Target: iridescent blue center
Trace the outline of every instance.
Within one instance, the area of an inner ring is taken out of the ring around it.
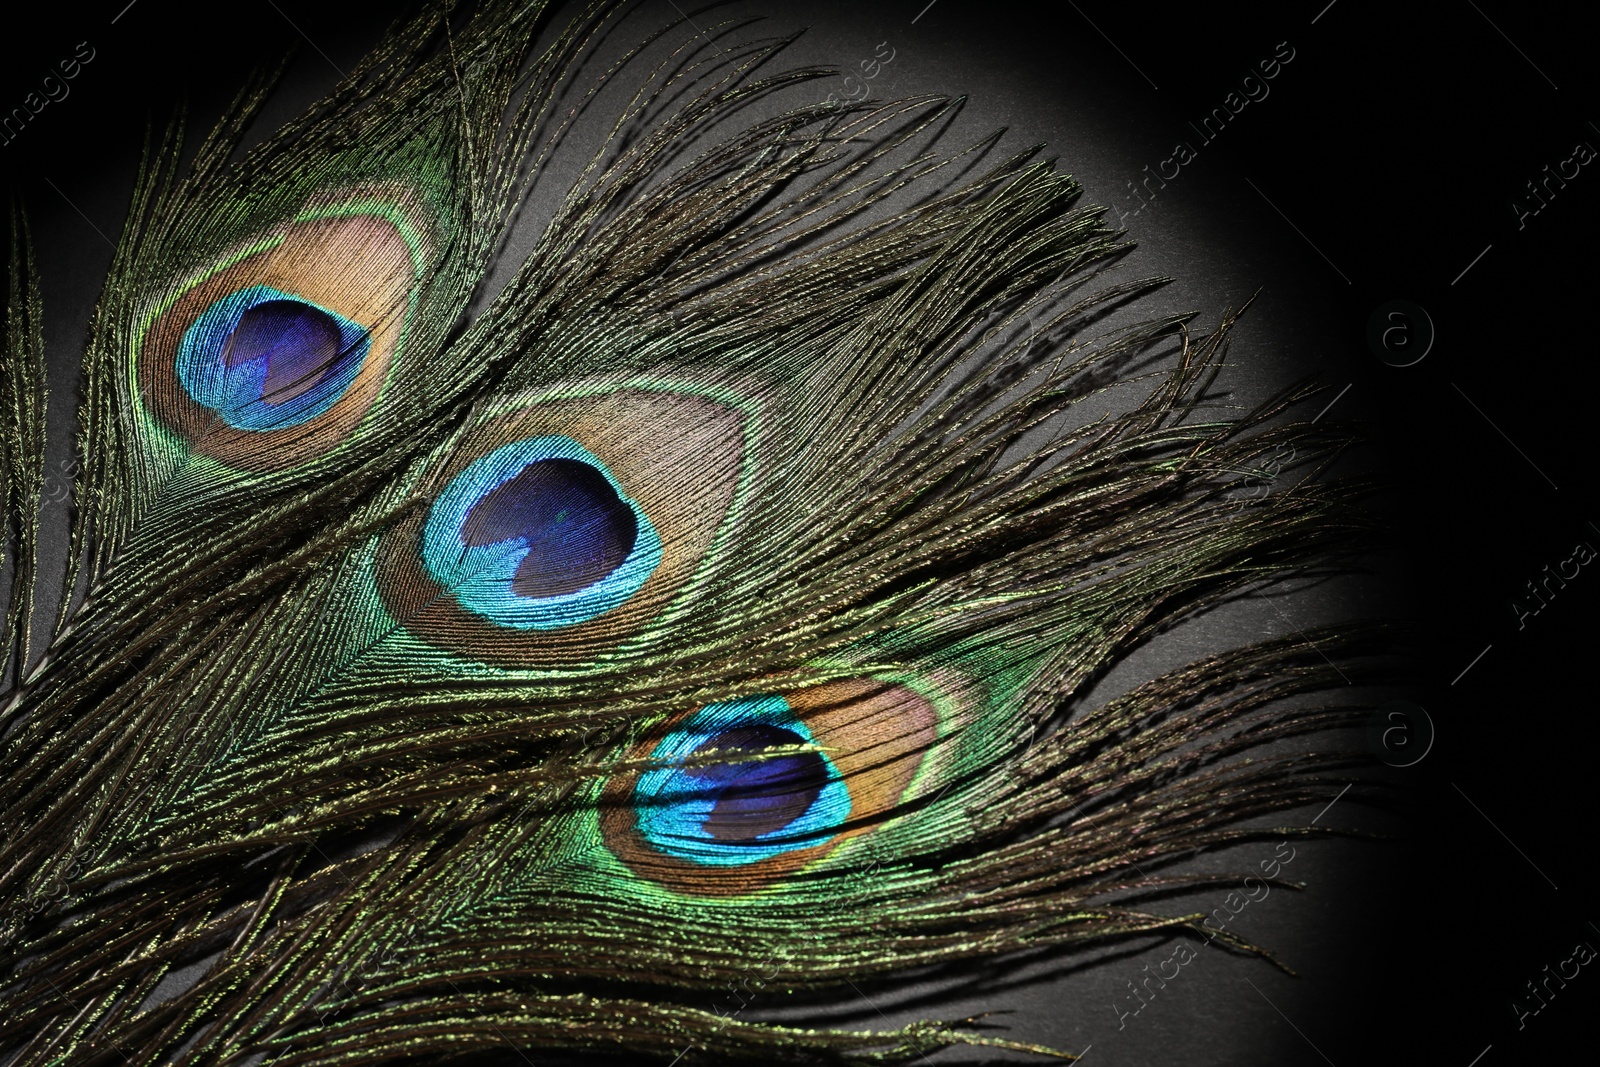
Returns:
[[[650,760],[667,764],[642,774],[635,788],[636,819],[641,835],[662,853],[702,864],[717,866],[743,865],[823,843],[847,820],[851,805],[847,786],[827,755],[816,750],[760,756],[764,753],[817,743],[783,697],[767,696],[705,706],[655,746]]]
[[[548,436],[515,441],[480,458],[456,476],[434,502],[423,536],[423,557],[430,576],[454,596],[462,607],[503,626],[519,629],[553,629],[582,623],[614,608],[636,593],[662,559],[662,545],[656,530],[639,506],[628,498],[602,462],[570,437]]]
[[[369,330],[332,311],[265,285],[240,289],[212,303],[186,331],[177,349],[176,370],[180,383],[196,402],[216,412],[232,428],[256,431],[278,429],[302,424],[326,412],[350,387],[371,347]]]

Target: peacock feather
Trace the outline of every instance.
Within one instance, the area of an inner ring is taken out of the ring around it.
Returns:
[[[659,24],[611,64],[595,58],[626,13],[603,2],[557,18],[536,2],[403,17],[332,94],[250,151],[240,148],[277,75],[257,76],[198,148],[186,153],[182,118],[152,138],[83,357],[68,565],[47,647],[34,649],[46,401],[39,298],[26,222],[13,210],[1,383],[7,535],[0,873],[0,1044],[14,1064],[348,1064],[459,1056],[513,1045],[888,1063],[959,1043],[1046,1053],[949,1020],[884,1032],[804,1028],[720,1016],[704,997],[758,965],[773,987],[798,992],[895,979],[918,967],[1140,935],[1194,936],[1196,916],[1162,912],[1159,895],[1215,876],[1143,870],[1200,846],[1260,835],[1259,817],[1322,797],[1329,764],[1302,740],[1360,715],[1317,691],[1382,676],[1380,636],[1362,626],[1220,651],[1091,707],[1089,685],[1156,633],[1262,584],[1333,566],[1364,542],[1358,484],[1316,476],[1264,495],[1240,487],[1288,444],[1311,472],[1347,444],[1342,431],[1299,418],[1304,387],[1223,417],[1207,401],[1237,312],[1202,334],[1177,315],[1094,332],[1160,284],[1110,274],[1129,248],[1070,178],[1033,150],[1004,156],[993,137],[952,153],[938,147],[959,99],[815,104],[801,88],[827,72],[775,67],[789,38],[752,38],[745,22]],[[532,250],[506,265],[505,236],[525,207],[545,213]],[[609,108],[610,137],[588,158],[568,143],[574,122]]]

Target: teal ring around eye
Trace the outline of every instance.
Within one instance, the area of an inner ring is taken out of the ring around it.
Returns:
[[[641,774],[633,791],[639,835],[662,853],[697,864],[722,867],[750,865],[795,850],[815,848],[847,821],[852,807],[849,787],[826,753],[819,753],[827,776],[815,798],[798,817],[780,827],[745,841],[729,842],[715,837],[705,829],[720,800],[681,766],[696,751],[734,730],[756,726],[778,727],[804,742],[817,743],[814,735],[782,696],[768,695],[709,705],[697,711],[658,743],[650,754],[651,762],[667,763]]]
[[[658,532],[637,502],[629,498],[604,463],[570,436],[550,435],[515,441],[479,458],[455,476],[434,501],[422,535],[422,557],[429,576],[452,595],[463,608],[501,626],[521,630],[553,630],[585,623],[619,606],[640,590],[662,560],[663,546]],[[512,582],[531,547],[523,539],[467,546],[462,535],[472,509],[496,489],[518,476],[531,465],[551,458],[585,463],[605,478],[621,502],[631,510],[638,527],[631,550],[613,571],[584,588],[552,596],[526,597],[515,592]]]
[[[299,426],[325,413],[343,396],[358,375],[371,345],[370,331],[338,313],[272,287],[259,285],[242,288],[213,302],[189,327],[179,343],[174,366],[181,385],[196,402],[215,412],[225,424],[235,429],[260,432]],[[270,351],[237,357],[233,347],[246,314],[271,303],[299,308],[298,318]],[[275,359],[296,369],[299,377],[282,401],[272,399],[267,388]],[[337,336],[335,358],[322,362],[322,352],[311,353],[295,348],[316,334]],[[313,361],[305,371],[297,369],[309,356]]]

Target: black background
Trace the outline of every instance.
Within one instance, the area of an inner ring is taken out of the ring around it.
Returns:
[[[1311,373],[1343,395],[1328,417],[1367,419],[1399,550],[1374,581],[1422,633],[1415,695],[1438,729],[1428,757],[1392,777],[1410,786],[1411,805],[1399,822],[1351,813],[1343,824],[1399,831],[1398,840],[1313,846],[1306,895],[1276,902],[1248,932],[1286,953],[1298,981],[1251,960],[1217,959],[1120,1032],[1108,1003],[1163,947],[1016,988],[968,989],[958,1003],[1016,1010],[1004,1023],[1015,1036],[1084,1049],[1092,1063],[1430,1063],[1490,1067],[1590,1051],[1581,1024],[1600,1002],[1600,975],[1592,964],[1520,1028],[1510,1002],[1582,940],[1600,949],[1590,791],[1599,737],[1591,677],[1600,566],[1588,566],[1522,622],[1512,604],[1584,542],[1600,549],[1600,499],[1595,496],[1592,253],[1600,210],[1600,163],[1591,163],[1521,224],[1512,203],[1583,143],[1600,150],[1592,24],[1565,10],[1492,0],[1399,9],[1358,1],[1164,6],[1096,1],[1074,7],[916,0],[883,5],[798,4],[776,13],[782,28],[815,25],[796,55],[849,67],[886,39],[897,51],[875,92],[970,92],[969,130],[1010,125],[1020,145],[1043,139],[1139,240],[1142,269],[1178,278],[1165,298],[1207,318],[1261,290],[1241,340],[1241,390]],[[294,46],[299,52],[282,100],[269,114],[283,118],[324,90],[380,30],[385,17],[360,8],[282,0],[231,7],[144,1],[30,11],[28,28],[8,14],[0,110],[12,109],[85,40],[95,51],[62,100],[50,103],[0,152],[0,166],[31,212],[40,249],[54,387],[63,394],[126,204],[144,130],[186,92],[198,117],[213,115],[254,64]],[[1438,333],[1426,358],[1409,368],[1386,365],[1367,345],[1368,316],[1395,298],[1424,306]],[[1262,100],[1250,104],[1208,145],[1191,129],[1282,42],[1295,50]],[[1147,207],[1130,189],[1184,140],[1199,152]],[[880,1005],[895,1021],[947,1010],[909,1001]],[[663,21],[677,14],[665,0],[644,9]]]

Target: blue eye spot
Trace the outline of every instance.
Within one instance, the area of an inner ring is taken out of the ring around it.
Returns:
[[[273,430],[300,425],[326,412],[351,387],[372,344],[369,331],[339,314],[267,286],[254,286],[236,291],[212,303],[186,331],[178,347],[175,370],[182,385],[196,402],[214,411],[231,428],[255,431]]]
[[[649,844],[666,855],[708,866],[734,866],[755,863],[793,850],[813,848],[827,841],[847,820],[851,807],[849,788],[830,759],[818,750],[755,759],[762,752],[816,743],[814,736],[782,696],[764,696],[706,706],[693,714],[654,748],[651,761],[666,764],[641,773],[633,794],[638,830]]]
[[[544,436],[517,441],[485,455],[457,474],[435,500],[423,533],[422,556],[429,574],[465,608],[499,625],[522,630],[550,630],[586,622],[620,605],[641,588],[663,558],[660,536],[637,503],[627,498],[605,464],[568,436]]]

